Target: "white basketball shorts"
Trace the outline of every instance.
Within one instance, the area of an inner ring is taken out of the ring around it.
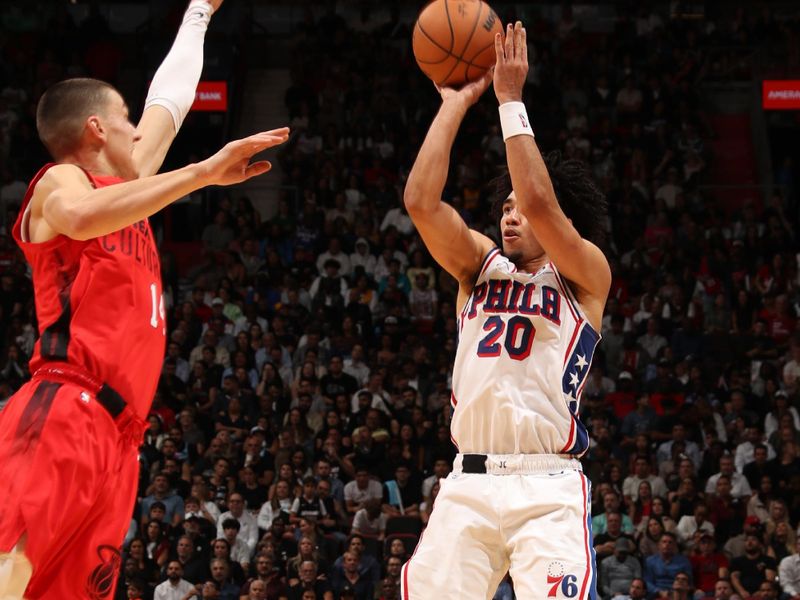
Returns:
[[[596,600],[596,569],[592,542],[590,483],[577,460],[554,455],[487,455],[460,455],[455,458],[453,471],[441,484],[429,523],[413,555],[401,570],[402,600],[490,600],[506,572],[510,572],[517,598],[524,600],[566,599],[571,600]]]

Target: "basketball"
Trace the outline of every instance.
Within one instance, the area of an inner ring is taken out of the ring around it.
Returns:
[[[481,0],[433,0],[421,11],[413,31],[412,45],[415,58],[422,71],[440,87],[457,87],[479,78],[495,64],[494,35],[502,32],[502,25],[498,16],[490,6]]]

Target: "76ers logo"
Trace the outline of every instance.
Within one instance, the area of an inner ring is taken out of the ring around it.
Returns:
[[[554,598],[558,596],[559,588],[563,597],[572,598],[578,594],[577,577],[572,574],[565,574],[565,567],[563,563],[556,561],[549,563],[547,571],[547,582],[550,587],[548,595],[549,598]]]

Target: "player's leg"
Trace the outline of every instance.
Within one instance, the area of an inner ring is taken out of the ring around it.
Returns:
[[[591,527],[589,480],[579,471],[567,470],[554,474],[510,476],[509,481],[510,487],[507,491],[507,510],[504,528],[509,535],[510,571],[517,597],[522,598],[596,600],[596,572]]]
[[[91,502],[82,507],[71,533],[64,541],[57,554],[42,561],[42,567],[35,572],[28,589],[29,600],[74,597],[85,597],[91,600],[107,600],[113,597],[121,563],[120,546],[130,523],[138,480],[137,445],[120,433],[115,422],[100,405],[90,406],[93,413],[94,436],[96,440],[95,463],[86,464],[99,478],[91,496]]]
[[[32,575],[32,562],[26,554],[27,537],[26,526],[22,512],[29,487],[35,478],[32,467],[45,421],[57,391],[57,386],[39,381],[31,381],[22,386],[10,400],[0,415],[0,600],[18,600],[22,598]]]
[[[22,599],[31,577],[32,571],[32,565],[24,553],[26,537],[23,534],[16,546],[9,552],[0,554],[0,600],[18,600]]]
[[[401,577],[402,600],[484,600],[492,597],[508,567],[508,560],[499,529],[499,517],[496,511],[498,491],[493,481],[497,476],[470,474],[459,474],[443,479],[429,523],[412,557],[403,567]]]

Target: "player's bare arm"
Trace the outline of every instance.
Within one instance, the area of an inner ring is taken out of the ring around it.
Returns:
[[[224,0],[193,0],[189,5],[183,22],[172,47],[153,80],[146,104],[137,128],[137,133],[141,138],[136,145],[133,158],[140,177],[144,177],[157,173],[161,166],[171,145],[177,134],[186,112],[191,105],[202,68],[203,39],[208,18],[219,9]],[[189,14],[194,7],[199,7],[196,14]]]
[[[78,241],[95,238],[116,231],[150,216],[172,202],[196,190],[209,185],[233,185],[267,172],[272,167],[268,161],[251,162],[252,157],[262,151],[280,144],[288,140],[289,128],[282,128],[260,133],[231,142],[206,160],[172,171],[97,189],[91,187],[81,168],[71,164],[61,164],[49,169],[36,186],[31,202],[31,215],[28,227],[31,242],[44,242],[60,233]]]
[[[450,153],[459,127],[468,110],[481,96],[491,81],[491,71],[481,79],[466,85],[459,90],[440,88],[442,104],[428,132],[409,175],[404,194],[404,202],[410,216],[428,249],[438,264],[460,282],[459,307],[471,291],[472,285],[483,257],[494,244],[489,238],[469,228],[454,208],[441,200],[447,177]]]
[[[611,274],[607,259],[598,247],[582,238],[559,206],[546,166],[533,137],[526,135],[517,135],[506,140],[507,160],[518,208],[531,225],[537,238],[548,257],[556,267],[574,286],[576,294],[594,328],[599,331],[603,310],[610,286]],[[520,102],[528,70],[526,32],[521,22],[508,26],[504,40],[498,33],[494,40],[497,60],[494,75],[494,87],[499,103]]]

